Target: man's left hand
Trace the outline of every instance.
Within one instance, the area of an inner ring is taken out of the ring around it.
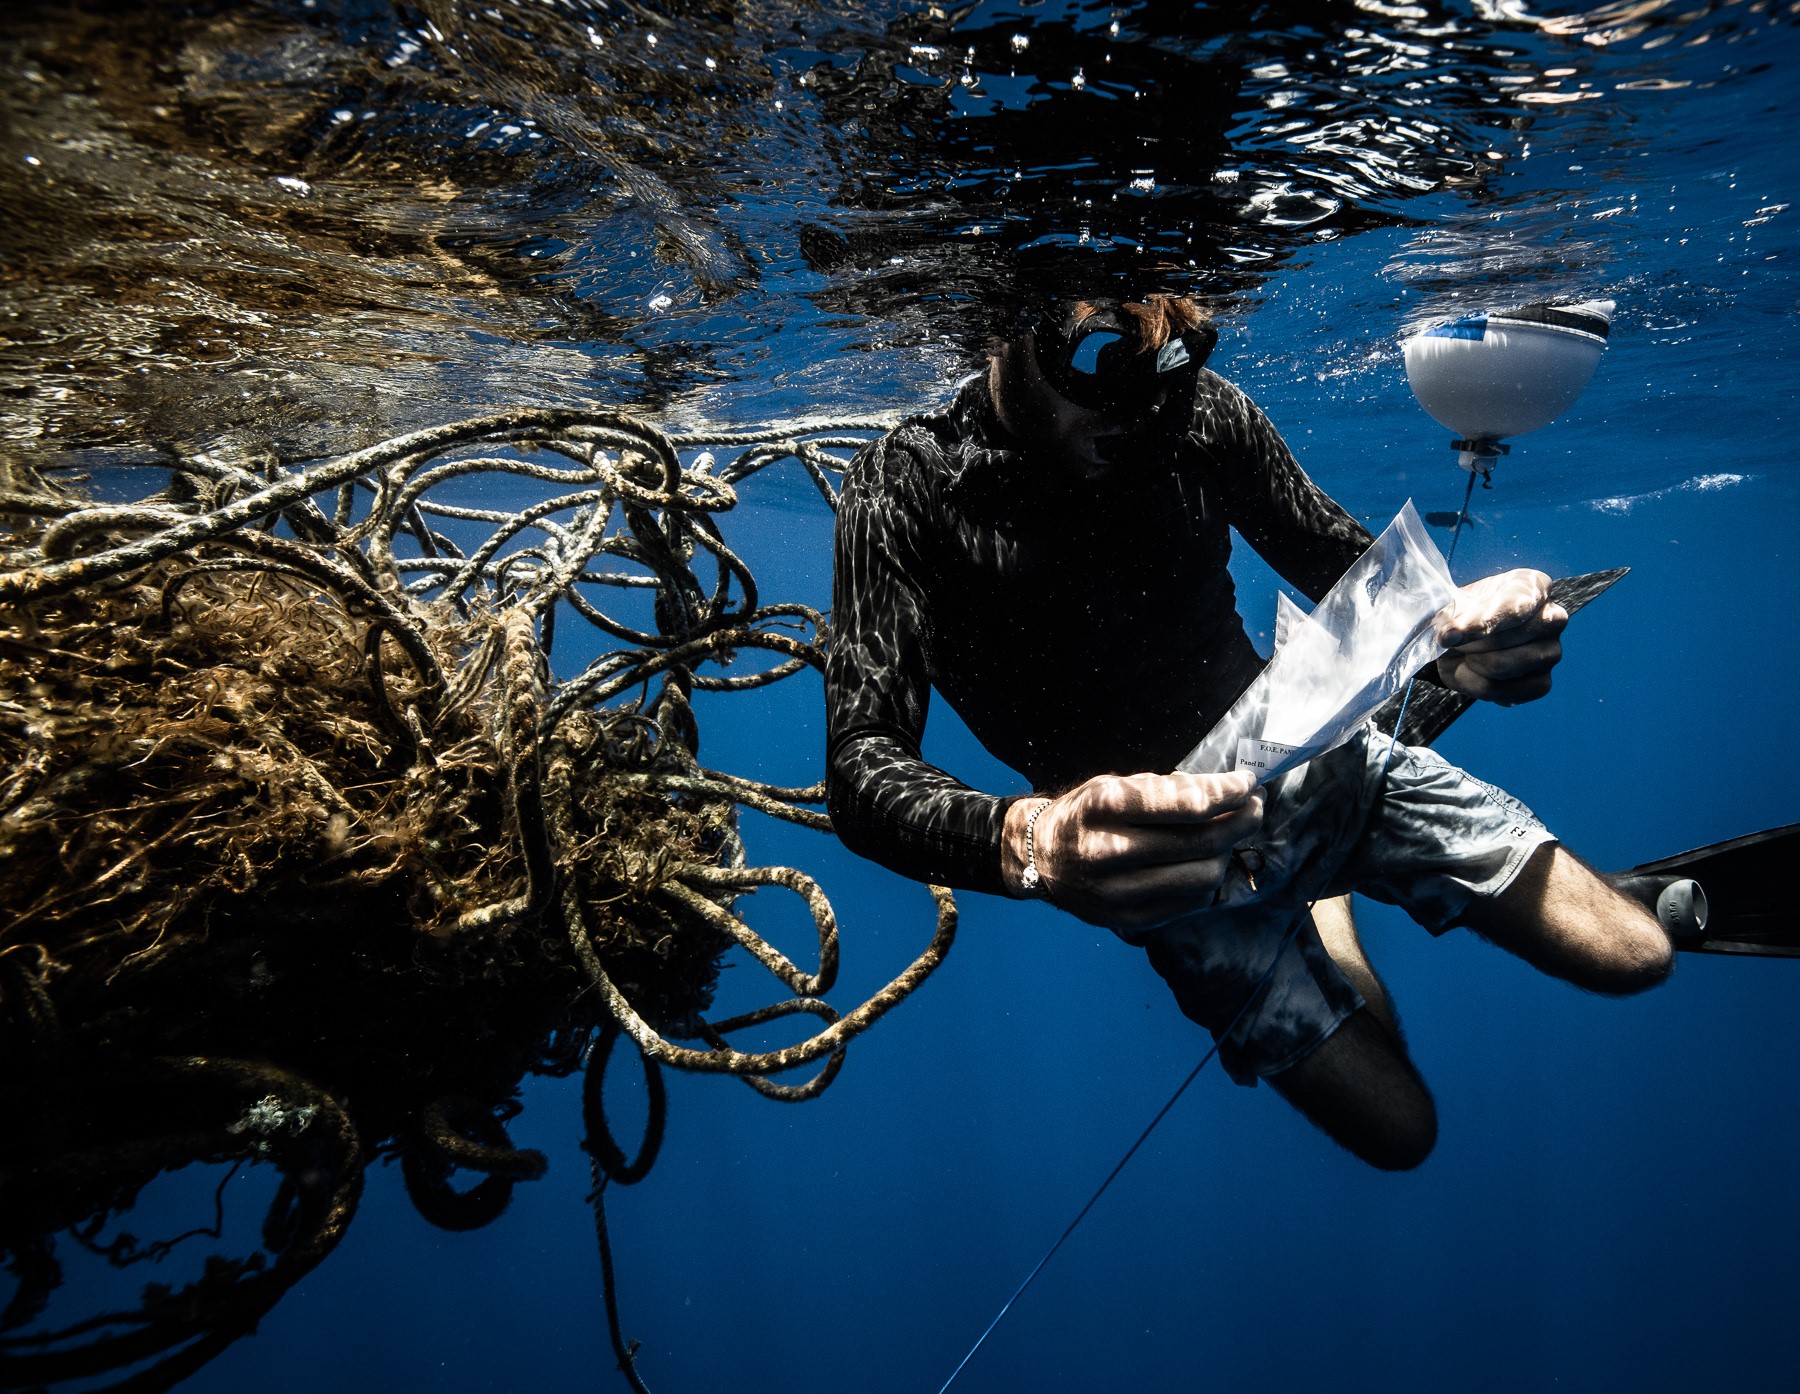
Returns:
[[[1549,576],[1533,569],[1514,569],[1460,588],[1456,598],[1436,619],[1438,638],[1452,650],[1437,660],[1438,675],[1446,687],[1475,698],[1513,705],[1543,697],[1551,688],[1551,670],[1563,655],[1559,637],[1569,618],[1565,608],[1549,600]]]

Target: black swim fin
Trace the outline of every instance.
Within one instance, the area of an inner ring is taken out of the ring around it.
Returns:
[[[1699,915],[1705,926],[1699,932],[1673,935],[1677,949],[1685,951],[1800,958],[1800,918],[1790,886],[1800,868],[1800,824],[1793,824],[1714,844],[1636,867],[1613,878],[1617,881],[1638,880],[1638,885],[1623,888],[1654,905],[1659,901],[1655,891],[1668,883],[1690,881],[1699,883]],[[1404,722],[1397,739],[1410,746],[1430,745],[1475,701],[1433,684],[1417,683],[1404,704]],[[1572,615],[1625,575],[1627,567],[1553,580],[1550,596]],[[1402,694],[1381,705],[1372,718],[1383,734],[1391,734],[1402,715]],[[1658,906],[1659,919],[1669,922],[1668,906]],[[1692,915],[1691,893],[1686,912]]]
[[[1792,824],[1718,843],[1638,866],[1620,875],[1631,878],[1693,879],[1703,889],[1706,908],[1705,928],[1696,934],[1674,938],[1678,950],[1780,957],[1800,957],[1800,917],[1793,894],[1796,871],[1800,864],[1800,824]]]
[[[1404,693],[1391,698],[1375,711],[1372,720],[1383,734],[1392,735],[1404,701],[1404,725],[1398,736],[1400,743],[1412,746],[1430,745],[1476,700],[1432,683],[1414,683],[1409,699]],[[1551,583],[1550,597],[1572,615],[1628,573],[1629,568],[1616,568],[1604,571],[1557,579]]]

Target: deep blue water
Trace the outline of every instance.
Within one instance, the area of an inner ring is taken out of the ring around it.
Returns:
[[[1562,421],[1513,444],[1455,557],[1460,580],[1521,564],[1560,574],[1627,565],[1631,575],[1572,622],[1553,695],[1525,709],[1471,711],[1439,748],[1526,801],[1573,849],[1608,869],[1800,818],[1800,751],[1791,733],[1800,569],[1794,365],[1800,340],[1795,7],[1742,4],[1686,20],[1657,5],[1621,6],[1562,35],[1518,31],[1518,47],[1599,96],[1533,104],[1529,127],[1488,133],[1505,156],[1480,197],[1454,186],[1408,195],[1403,218],[1287,245],[1233,300],[1212,365],[1250,390],[1331,494],[1379,526],[1410,496],[1424,510],[1456,507],[1464,476],[1404,384],[1398,339],[1420,317],[1529,292],[1616,297],[1615,333],[1594,384]],[[1358,899],[1357,918],[1442,1114],[1439,1149],[1417,1173],[1381,1176],[1334,1148],[1266,1089],[1239,1090],[1211,1066],[957,1380],[955,1389],[1784,1390],[1793,1386],[1791,1312],[1800,1230],[1791,1177],[1800,1142],[1800,962],[1685,955],[1668,985],[1629,1002],[1583,996],[1460,932],[1433,941],[1396,911]],[[964,895],[956,949],[926,986],[857,1044],[833,1088],[804,1106],[773,1104],[728,1079],[670,1074],[668,1139],[647,1180],[606,1194],[623,1327],[652,1390],[934,1390],[1207,1047],[1136,952],[1048,908]],[[605,1334],[577,1080],[528,1079],[512,1138],[552,1159],[497,1223],[466,1235],[433,1230],[407,1202],[396,1167],[373,1166],[355,1224],[329,1260],[185,1388],[623,1389]],[[666,335],[737,323],[755,346],[728,381],[680,397],[681,415],[731,423],[906,409],[944,396],[963,363],[881,304],[846,329],[779,313],[797,292],[776,277],[653,329]],[[753,856],[805,867],[826,885],[844,925],[844,1004],[890,979],[930,937],[929,897],[818,836],[746,814]],[[770,597],[828,601],[831,517],[797,466],[754,480],[725,530]],[[816,678],[701,706],[707,763],[784,784],[818,777],[823,724]],[[926,755],[983,789],[1019,787],[937,704]],[[1253,635],[1272,622],[1276,580],[1242,549],[1235,570]],[[638,1064],[615,1051],[608,1093],[622,1137],[643,1118]],[[964,19],[981,32],[1100,12],[1028,6]],[[211,1207],[193,1168],[158,1184],[146,1205]],[[772,995],[748,961],[725,973],[723,1008]],[[802,952],[808,930],[774,901],[754,913]]]

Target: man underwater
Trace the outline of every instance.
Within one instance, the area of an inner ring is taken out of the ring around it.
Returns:
[[[1214,1033],[1225,1068],[1242,1084],[1261,1078],[1349,1151],[1384,1170],[1417,1167],[1436,1143],[1436,1108],[1408,1054],[1393,1009],[1358,940],[1347,903],[1352,890],[1400,905],[1433,935],[1462,925],[1546,972],[1597,993],[1630,994],[1662,982],[1672,967],[1672,942],[1654,915],[1571,854],[1523,805],[1424,750],[1390,744],[1370,731],[1258,789],[1249,773],[1167,774],[1258,674],[1263,663],[1245,635],[1229,573],[1230,527],[1315,604],[1373,539],[1305,475],[1271,423],[1244,393],[1203,366],[1217,335],[1195,300],[1158,294],[1137,303],[1091,300],[1053,304],[1027,333],[989,349],[987,368],[941,410],[911,418],[859,453],[847,472],[837,520],[832,630],[826,677],[829,809],[840,836],[852,849],[916,880],[1024,898],[1037,897],[1144,948],[1186,1015]],[[1540,571],[1514,570],[1462,587],[1437,624],[1449,651],[1424,679],[1505,706],[1547,693],[1567,618]],[[972,789],[919,758],[931,686],[936,686],[990,752],[1029,779],[1034,794],[998,798]]]

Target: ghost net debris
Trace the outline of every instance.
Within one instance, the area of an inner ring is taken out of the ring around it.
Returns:
[[[940,962],[954,935],[954,902],[936,889],[936,928],[920,956],[872,999],[842,1015],[824,1001],[838,969],[836,916],[818,884],[796,868],[753,865],[737,826],[742,807],[824,831],[823,786],[784,789],[701,766],[692,694],[757,688],[821,663],[822,615],[802,604],[762,604],[752,572],[720,533],[740,481],[779,459],[797,458],[827,498],[855,429],[675,438],[625,416],[574,408],[496,414],[412,433],[306,469],[253,469],[200,456],[179,462],[158,494],[128,503],[96,503],[19,464],[0,483],[6,538],[0,576],[0,1017],[13,1063],[54,1050],[60,1037],[143,1001],[129,985],[155,980],[204,984],[245,924],[313,935],[348,907],[405,922],[440,975],[491,976],[532,961],[563,964],[649,1057],[680,1067],[737,1074],[774,1097],[807,1098],[830,1082],[848,1041],[901,999]],[[817,929],[816,966],[806,970],[757,932],[735,908],[743,893],[766,886],[799,896]],[[729,1022],[704,1020],[719,955],[743,946],[791,994]],[[735,1032],[800,1013],[824,1024],[801,1043],[757,1053],[731,1047]],[[598,656],[560,683],[548,667],[557,632],[579,621],[599,640]],[[628,623],[604,597],[647,591],[653,619]],[[822,1060],[806,1084],[780,1084],[767,1076]]]

